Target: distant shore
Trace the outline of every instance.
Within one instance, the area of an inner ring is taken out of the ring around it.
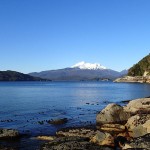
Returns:
[[[113,81],[116,82],[122,82],[135,83],[150,83],[150,76],[144,76],[146,77],[140,76],[134,76],[136,77],[128,76],[124,76],[124,77],[116,79],[116,80]]]

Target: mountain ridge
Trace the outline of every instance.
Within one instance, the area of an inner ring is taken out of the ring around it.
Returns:
[[[124,75],[124,74],[121,73],[107,68],[101,65],[96,63],[92,64],[90,63],[80,62],[70,67],[61,69],[51,70],[44,71],[38,72],[33,72],[28,74],[37,77],[48,79],[55,81],[72,81],[89,80],[101,80],[106,79],[113,80]]]
[[[0,71],[0,81],[45,81],[47,80],[38,77],[34,77],[30,75],[21,73],[16,71],[6,70],[8,71]]]

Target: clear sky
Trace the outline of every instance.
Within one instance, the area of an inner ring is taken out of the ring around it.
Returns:
[[[130,67],[146,55],[150,53],[150,0],[0,0],[0,70],[14,70],[26,73],[37,71],[49,70],[68,67],[73,65],[78,62],[83,61],[94,63],[99,63],[109,68],[119,71]]]

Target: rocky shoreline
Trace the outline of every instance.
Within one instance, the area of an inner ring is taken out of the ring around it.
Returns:
[[[41,145],[39,149],[42,150],[78,150],[76,149],[85,150],[112,150],[139,149],[150,150],[150,98],[143,98],[141,99],[131,100],[127,105],[123,106],[118,105],[113,103],[108,105],[101,111],[97,114],[96,119],[96,126],[94,125],[90,127],[72,128],[65,129],[63,130],[57,131],[55,136],[42,136],[34,137],[38,140],[44,141],[44,144]],[[21,137],[18,131],[11,129],[0,129],[0,140],[5,140],[17,138],[21,138]],[[0,150],[15,150],[14,148],[8,148],[0,146]],[[57,120],[58,124],[60,121]],[[61,123],[63,121],[61,118]],[[52,123],[57,123],[53,121]],[[66,121],[66,119],[63,120]]]
[[[114,82],[126,82],[137,83],[135,82],[140,83],[150,83],[150,76],[124,76],[124,77],[116,79]]]

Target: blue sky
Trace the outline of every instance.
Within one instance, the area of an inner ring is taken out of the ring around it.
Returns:
[[[68,67],[78,62],[83,61],[94,63],[99,63],[109,68],[120,71],[130,67],[146,55],[150,53],[150,0],[1,0],[0,3],[0,70],[14,70],[26,73],[37,71],[49,70]]]

